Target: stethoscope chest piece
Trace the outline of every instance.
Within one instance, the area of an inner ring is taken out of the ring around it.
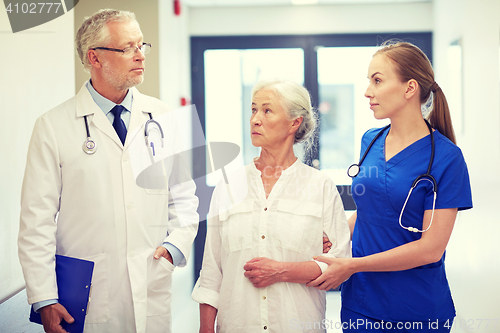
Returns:
[[[92,140],[89,138],[87,138],[83,145],[83,151],[87,154],[91,155],[95,153],[97,148],[97,144]]]
[[[352,178],[356,177],[359,173],[360,172],[360,168],[359,164],[353,164],[348,168],[347,172],[348,176]]]
[[[97,144],[91,139],[89,128],[87,120],[87,116],[85,114],[84,118],[87,136],[87,140],[83,142],[83,150],[86,154],[91,155],[95,153],[97,148]]]

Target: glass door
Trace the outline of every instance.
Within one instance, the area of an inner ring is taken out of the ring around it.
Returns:
[[[230,141],[239,145],[241,152],[233,164],[242,165],[250,163],[253,158],[259,155],[259,149],[252,146],[249,139],[250,95],[253,85],[260,79],[274,77],[289,78],[305,86],[310,91],[313,107],[317,108],[321,128],[315,138],[315,148],[305,156],[301,148],[297,147],[296,155],[309,165],[317,166],[329,175],[337,185],[346,210],[356,210],[350,191],[351,180],[346,173],[347,167],[359,160],[360,141],[364,132],[373,127],[381,127],[387,122],[374,120],[364,93],[368,84],[367,74],[369,62],[378,45],[389,39],[397,39],[410,42],[421,48],[432,62],[432,33],[422,33],[302,35],[290,36],[215,36],[191,38],[192,100],[196,107],[199,119],[207,141]],[[222,176],[220,171],[197,180],[197,194],[200,199],[198,212],[202,217],[207,215],[213,186]],[[200,271],[205,238],[206,224],[200,223],[198,235],[195,241],[195,279]],[[207,157],[203,154],[193,156],[193,171],[198,174],[206,173]]]
[[[240,155],[227,167],[250,164],[254,157],[259,157],[260,149],[252,145],[250,137],[251,93],[253,87],[259,80],[274,78],[285,78],[290,79],[302,85],[304,84],[304,50],[300,48],[281,48],[279,49],[251,49],[241,50],[235,49],[213,50],[205,50],[204,55],[205,83],[205,135],[207,142],[231,142],[236,144],[241,148]],[[218,169],[215,173],[207,173],[206,182],[208,186],[215,186],[222,176],[222,172]],[[295,150],[300,158],[303,154],[300,146]],[[210,163],[207,158],[206,165]]]
[[[320,169],[327,173],[337,185],[350,185],[351,181],[346,172],[348,167],[359,160],[360,139],[365,131],[374,127],[381,127],[389,122],[385,120],[376,120],[373,116],[367,99],[364,94],[368,84],[367,73],[372,56],[378,48],[374,47],[319,47],[317,51],[318,67],[318,87],[319,103],[318,108],[320,121],[319,154]]]

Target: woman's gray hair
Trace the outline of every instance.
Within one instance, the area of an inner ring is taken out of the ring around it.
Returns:
[[[306,141],[312,137],[317,125],[317,119],[312,107],[309,93],[307,89],[295,82],[290,80],[271,79],[259,81],[253,88],[252,93],[252,100],[257,92],[263,89],[268,89],[274,92],[280,100],[284,109],[289,119],[296,119],[303,116],[303,120],[295,135],[295,139],[294,144]]]
[[[85,18],[76,35],[75,41],[77,53],[86,71],[90,71],[91,67],[87,54],[90,49],[97,47],[103,47],[109,43],[110,39],[107,23],[114,21],[132,21],[137,22],[134,13],[127,11],[123,11],[111,9],[102,9],[91,16]]]

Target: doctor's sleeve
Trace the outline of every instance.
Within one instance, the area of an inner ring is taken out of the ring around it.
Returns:
[[[164,243],[169,243],[179,250],[182,255],[178,266],[182,267],[186,265],[194,239],[197,233],[199,220],[199,216],[197,212],[198,204],[198,199],[195,194],[196,188],[195,184],[190,175],[189,169],[180,157],[174,159],[174,162],[171,176],[169,180],[168,216],[169,220],[168,236],[165,238]],[[179,181],[177,177],[181,177],[182,181]]]
[[[172,146],[172,151],[176,153],[172,157],[172,168],[169,177],[168,218],[168,234],[162,243],[169,243],[180,252],[174,252],[176,262],[180,259],[177,266],[182,267],[186,265],[198,228],[199,218],[197,211],[199,200],[195,194],[196,186],[192,178],[189,166],[181,153],[185,147],[182,143],[181,126],[170,126],[168,131],[171,131],[170,142]]]
[[[201,304],[208,304],[215,308],[218,308],[220,289],[223,277],[221,263],[221,249],[222,245],[221,241],[218,202],[218,195],[220,186],[217,186],[213,193],[210,208],[209,217],[207,220],[207,231],[204,252],[202,267],[200,274],[192,293],[192,299]]]
[[[29,146],[26,166],[21,195],[21,204],[20,225],[18,241],[18,253],[24,276],[29,303],[31,304],[50,299],[58,299],[55,272],[56,233],[57,230],[56,217],[58,212],[62,185],[59,155],[57,141],[49,118],[46,114],[37,119]]]
[[[350,231],[341,197],[335,184],[331,181],[327,181],[324,187],[323,221],[323,229],[329,238],[332,245],[331,249],[325,256],[340,258],[351,258]]]

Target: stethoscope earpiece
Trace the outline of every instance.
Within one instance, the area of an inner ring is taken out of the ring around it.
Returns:
[[[151,162],[154,164],[155,149],[154,144],[154,143],[149,141],[149,132],[152,130],[148,127],[152,124],[156,125],[153,129],[157,128],[160,133],[161,137],[161,146],[163,149],[164,145],[164,134],[161,125],[156,121],[152,118],[152,114],[150,112],[149,115],[150,119],[146,121],[145,125],[144,126],[144,134],[146,145],[149,148],[148,151],[150,155]]]

